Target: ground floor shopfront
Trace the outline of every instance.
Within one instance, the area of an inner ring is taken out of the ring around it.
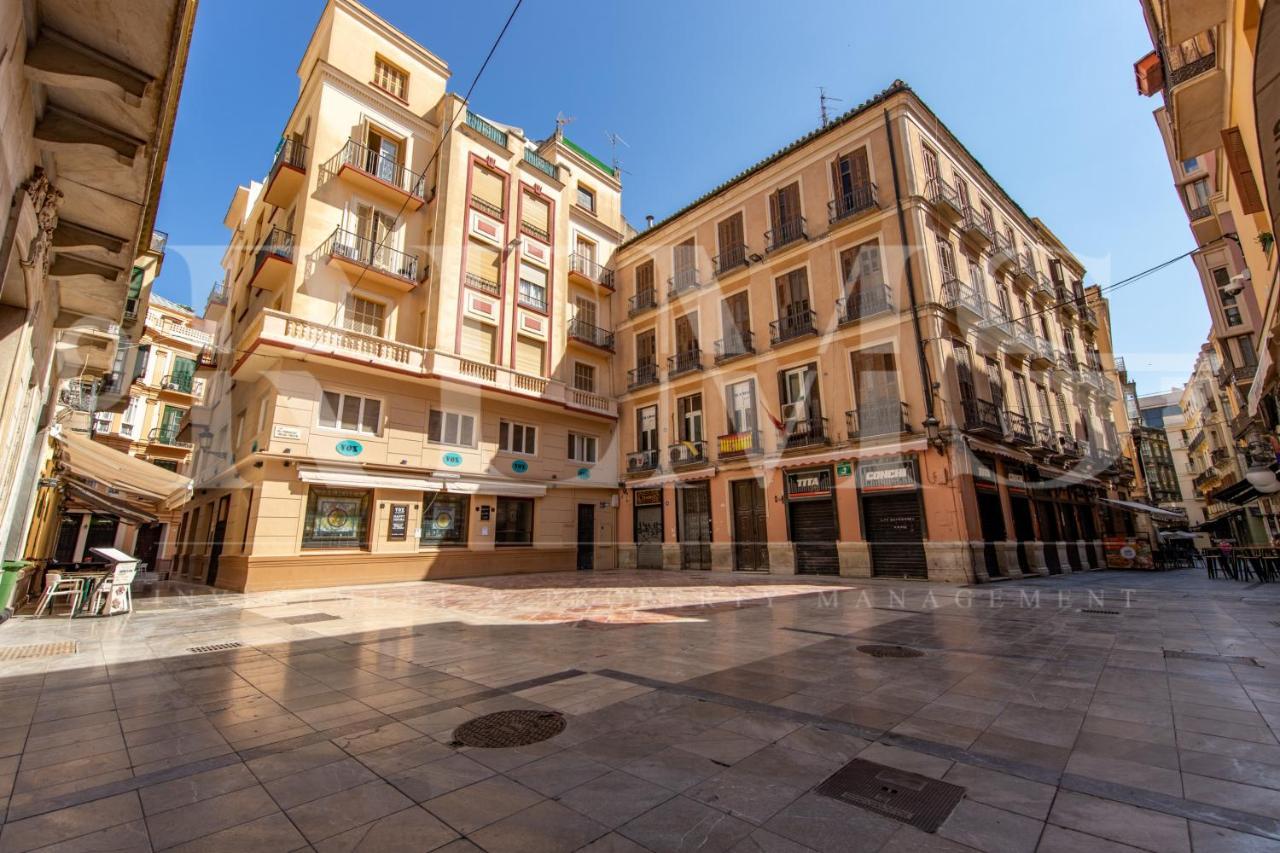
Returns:
[[[942,453],[926,449],[861,455],[851,452],[769,460],[721,469],[709,467],[631,481],[621,501],[619,563],[626,568],[910,578],[961,583],[1104,568],[1103,535],[1124,530],[1125,518],[1107,508],[1104,500],[1110,493],[1102,482],[1050,468],[976,454],[964,444]]]
[[[175,574],[182,579],[238,591],[298,588],[535,572],[616,568],[616,489],[584,485],[468,476],[430,472],[376,471],[353,466],[274,459],[238,473],[215,488],[199,489],[184,510],[178,537]]]

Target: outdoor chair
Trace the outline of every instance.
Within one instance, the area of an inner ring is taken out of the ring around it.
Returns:
[[[74,616],[79,609],[83,588],[83,580],[79,578],[63,578],[62,572],[50,571],[45,574],[45,587],[34,614],[35,619],[40,617],[47,608],[52,612],[52,601],[56,598],[64,598],[68,600],[69,608],[68,618]]]

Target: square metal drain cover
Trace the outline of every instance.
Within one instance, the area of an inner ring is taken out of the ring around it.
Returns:
[[[293,616],[283,617],[276,617],[277,620],[292,625],[298,625],[337,620],[341,618],[337,616],[325,613],[312,613]]]
[[[17,646],[0,647],[0,661],[8,661],[50,657],[77,653],[78,647],[76,641],[60,641],[47,643]]]
[[[205,653],[233,649],[243,647],[242,643],[233,641],[224,643],[206,645],[188,648],[188,651],[194,653]]]
[[[859,806],[931,833],[945,821],[964,795],[965,788],[925,776],[861,759],[853,759],[815,789],[818,794]]]

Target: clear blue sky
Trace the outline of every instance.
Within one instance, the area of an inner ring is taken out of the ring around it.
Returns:
[[[607,130],[623,136],[624,210],[633,223],[665,214],[817,125],[819,84],[848,109],[898,78],[909,82],[1026,210],[1041,217],[1088,266],[1091,280],[1105,285],[1194,248],[1151,113],[1158,103],[1136,94],[1131,63],[1150,49],[1137,0],[1076,0],[1066,3],[825,0],[802,3],[652,0],[643,4],[572,0],[526,0],[473,97],[474,109],[542,137],[551,132],[558,111],[576,118],[566,133],[607,160]],[[157,290],[201,309],[228,236],[221,222],[235,185],[265,175],[276,140],[297,93],[296,66],[323,5],[322,0],[204,0],[200,6],[157,226],[170,233],[170,250]],[[1183,261],[1112,296],[1116,348],[1146,393],[1183,381],[1210,324],[1192,264]],[[465,91],[508,12],[510,1],[365,0],[370,7],[450,63],[453,91]]]

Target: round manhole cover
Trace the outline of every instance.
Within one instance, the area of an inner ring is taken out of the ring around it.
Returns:
[[[863,645],[857,647],[857,651],[871,656],[885,658],[911,658],[923,656],[923,652],[915,649],[899,645]]]
[[[562,732],[566,726],[566,720],[562,714],[550,711],[524,710],[507,710],[481,716],[464,723],[454,730],[454,741],[460,744],[480,748],[507,748],[523,746],[546,740]]]

